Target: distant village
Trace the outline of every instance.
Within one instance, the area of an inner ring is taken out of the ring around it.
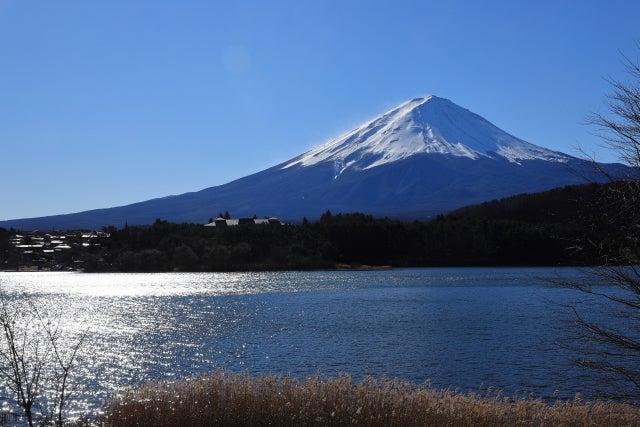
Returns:
[[[20,232],[9,237],[8,245],[3,248],[2,260],[4,265],[0,265],[0,270],[27,271],[68,271],[83,270],[84,266],[83,254],[89,251],[99,249],[111,235],[108,231],[90,231],[46,232],[35,231],[31,232]],[[278,218],[231,218],[227,215],[215,219],[211,218],[205,227],[231,227],[251,225],[284,225]]]
[[[49,270],[53,271],[82,269],[82,261],[78,255],[92,247],[99,247],[105,239],[109,238],[110,234],[102,231],[84,232],[44,233],[35,231],[27,233],[16,234],[9,238],[9,242],[11,253],[5,254],[5,270],[10,264],[13,270]]]

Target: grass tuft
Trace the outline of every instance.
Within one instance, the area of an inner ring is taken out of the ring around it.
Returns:
[[[496,392],[484,395],[437,390],[407,382],[367,377],[356,383],[347,375],[324,380],[318,375],[301,380],[271,375],[252,377],[247,374],[232,374],[220,371],[204,377],[176,382],[153,382],[135,389],[131,389],[111,399],[106,408],[106,415],[101,421],[101,425],[114,427],[137,426],[354,426],[473,426],[477,427],[522,426],[640,426],[640,408],[629,404],[610,402],[587,402],[579,398],[547,404],[543,400],[526,397],[505,397]]]

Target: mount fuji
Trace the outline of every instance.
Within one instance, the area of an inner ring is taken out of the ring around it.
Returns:
[[[223,211],[228,211],[235,217],[274,216],[287,221],[300,221],[304,217],[315,219],[328,210],[334,213],[358,212],[401,219],[424,219],[468,205],[522,193],[538,192],[561,186],[604,180],[591,162],[532,144],[508,134],[481,117],[443,98],[428,96],[410,100],[382,115],[343,135],[281,164],[223,185],[207,188],[200,191],[150,200],[125,206],[61,215],[0,222],[0,226],[21,229],[93,229],[111,225],[118,226],[151,223],[158,218],[174,222],[203,222]],[[619,164],[600,164],[599,168],[615,175],[623,175],[628,168]]]

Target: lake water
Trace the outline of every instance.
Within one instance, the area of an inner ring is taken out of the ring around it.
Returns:
[[[7,298],[29,299],[63,311],[64,333],[71,339],[85,329],[90,336],[82,348],[76,382],[81,385],[72,403],[76,411],[96,411],[112,392],[154,379],[182,378],[209,372],[217,368],[238,372],[288,374],[298,377],[320,373],[327,376],[346,372],[358,379],[365,375],[394,377],[421,383],[429,380],[432,386],[467,391],[495,387],[507,393],[529,392],[538,397],[572,397],[579,392],[588,398],[597,395],[598,379],[590,372],[573,367],[574,353],[562,345],[570,329],[570,314],[561,305],[577,300],[576,292],[554,287],[544,278],[582,278],[584,273],[576,269],[516,268],[458,268],[454,269],[408,269],[380,271],[154,274],[10,273],[0,273],[1,289]]]

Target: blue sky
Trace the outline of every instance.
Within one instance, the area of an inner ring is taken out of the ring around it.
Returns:
[[[616,161],[614,154],[602,148],[584,118],[591,112],[603,109],[603,97],[610,91],[606,78],[626,79],[620,53],[638,60],[640,1],[543,1],[383,1],[266,1],[58,0],[54,1],[0,0],[0,146],[2,194],[0,198],[0,219],[33,217],[115,206],[219,185],[283,162],[378,115],[410,98],[434,93],[479,114],[506,131],[535,144],[576,155],[578,146],[602,161]]]

